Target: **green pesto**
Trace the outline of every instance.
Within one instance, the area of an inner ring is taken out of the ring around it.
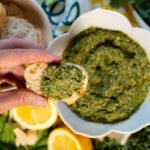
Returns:
[[[44,96],[50,99],[61,100],[70,97],[74,92],[78,92],[82,89],[83,85],[82,83],[83,77],[82,73],[79,69],[74,66],[71,66],[63,64],[58,66],[54,65],[49,65],[46,71],[43,76],[43,79],[42,79],[40,88],[42,92],[43,96]]]
[[[79,33],[76,37],[74,37],[71,41],[67,47],[64,51],[63,56],[63,61],[71,62],[80,65],[84,67],[88,73],[89,78],[89,82],[87,92],[85,96],[81,98],[72,105],[71,104],[71,109],[75,112],[81,117],[87,120],[97,122],[108,123],[112,123],[120,121],[128,118],[134,112],[138,109],[145,99],[148,92],[149,87],[150,83],[150,63],[146,54],[144,50],[140,45],[123,33],[118,31],[108,30],[95,27],[91,27]]]

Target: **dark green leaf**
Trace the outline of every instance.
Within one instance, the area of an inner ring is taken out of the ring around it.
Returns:
[[[10,144],[6,143],[0,141],[0,150],[16,150],[16,146],[14,144]]]
[[[93,150],[122,150],[122,145],[117,142],[117,140],[114,140],[116,139],[106,137],[103,141],[95,140],[93,140]]]
[[[147,127],[146,127],[138,132],[132,135],[129,139],[126,145],[126,146],[128,149],[129,150],[150,150],[150,126],[149,126]]]
[[[146,23],[150,25],[150,0],[135,0],[135,4],[134,5],[137,11],[145,21]]]
[[[5,143],[12,144],[14,143],[15,137],[12,126],[11,125],[11,124],[6,123],[4,127],[3,132],[1,132],[0,137],[0,141]]]
[[[110,1],[112,6],[118,8],[126,4],[133,4],[134,2],[134,0],[112,0]]]
[[[3,132],[4,127],[6,122],[6,116],[4,116],[0,115],[0,133]]]

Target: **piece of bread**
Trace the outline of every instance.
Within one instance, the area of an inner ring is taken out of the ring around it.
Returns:
[[[15,38],[19,38],[31,41],[32,42],[38,43],[42,42],[39,40],[41,39],[40,36],[39,32],[37,31],[33,25],[26,20],[21,18],[13,17],[7,17],[7,19],[4,31],[1,36],[1,39]]]
[[[1,2],[0,5],[0,34],[2,34],[2,32],[3,32],[6,21],[7,17],[6,12],[6,10],[3,4]]]
[[[46,70],[46,69],[48,66],[48,64],[42,63],[37,63],[33,64],[27,67],[24,74],[25,79],[30,89],[36,93],[40,95],[42,95],[42,92],[40,90],[40,86],[43,75]],[[80,91],[79,93],[74,93],[68,98],[61,100],[67,103],[69,105],[73,104],[78,98],[83,96],[85,94],[88,82],[88,75],[84,68],[78,65],[70,63],[62,63],[66,65],[74,66],[79,69],[80,69],[84,77],[83,82],[82,80],[83,86],[83,87]],[[55,101],[57,100],[51,99],[49,100]]]

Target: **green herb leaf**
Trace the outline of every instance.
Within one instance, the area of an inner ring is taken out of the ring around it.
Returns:
[[[134,2],[134,0],[111,0],[110,2],[113,7],[118,8],[126,4],[133,4]]]
[[[0,115],[0,142],[7,143],[5,144],[9,143],[7,144],[13,144],[15,140],[15,137],[12,126],[10,123],[6,123],[7,117],[7,116]]]
[[[146,23],[150,25],[150,0],[135,0],[135,4],[134,5],[137,11],[140,15],[145,21]]]
[[[117,140],[112,138],[106,137],[103,141],[95,140],[93,140],[93,150],[122,150],[122,145],[118,143],[118,141]]]
[[[6,116],[4,116],[0,115],[0,135],[2,131],[3,133],[3,130],[5,126],[6,120]]]
[[[12,128],[11,124],[6,123],[4,127],[3,132],[1,132],[0,137],[0,141],[5,142],[3,143],[13,144],[15,140],[15,136],[13,132],[13,128]]]
[[[150,150],[150,126],[147,127],[132,135],[131,136],[127,142],[126,147],[127,148],[129,149],[127,150]]]
[[[4,143],[0,141],[0,150],[16,150],[16,146],[13,144]]]
[[[41,148],[43,148],[47,149],[47,138],[49,134],[49,131],[47,130],[43,130],[45,131],[40,131],[38,140],[37,143],[31,148],[34,150],[38,149],[39,150],[40,147],[40,149],[41,150]]]

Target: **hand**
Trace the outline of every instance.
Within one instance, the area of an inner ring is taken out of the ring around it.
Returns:
[[[5,92],[0,92],[0,113],[2,113],[14,107],[19,106],[29,105],[42,106],[47,106],[47,100],[44,98],[40,96],[25,88],[24,74],[25,64],[28,64],[36,62],[45,62],[43,63],[59,62],[60,58],[53,55],[48,51],[44,49],[39,45],[33,44],[33,43],[18,39],[10,39],[8,40],[1,40],[0,43],[0,81],[4,81],[17,86],[18,88],[19,89],[12,90]]]

